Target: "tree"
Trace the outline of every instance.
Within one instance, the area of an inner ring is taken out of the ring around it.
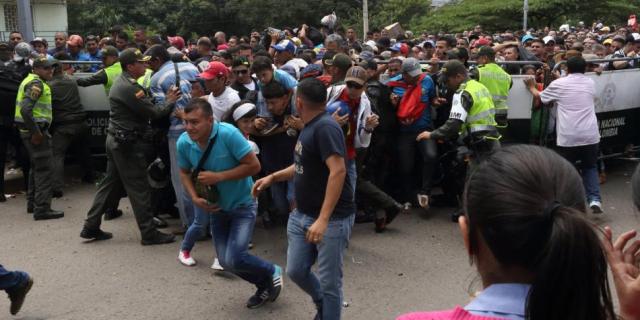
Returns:
[[[417,23],[420,28],[432,31],[438,31],[457,32],[471,29],[474,25],[481,24],[486,29],[492,31],[499,31],[509,29],[518,29],[522,27],[522,16],[523,0],[486,0],[482,1],[466,0],[460,0],[432,12],[423,18]],[[569,20],[583,21],[587,22],[598,19],[609,19],[613,22],[625,21],[628,15],[637,11],[640,5],[640,1],[634,0],[623,2],[615,0],[529,0],[529,25],[533,27],[557,26]]]

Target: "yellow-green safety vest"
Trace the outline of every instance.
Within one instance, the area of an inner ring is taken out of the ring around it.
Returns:
[[[491,94],[496,111],[496,117],[499,121],[498,126],[500,128],[506,127],[507,114],[508,110],[507,100],[511,84],[511,76],[495,63],[489,63],[479,68],[479,82],[487,88]]]
[[[15,121],[18,123],[24,123],[21,112],[21,103],[25,97],[25,89],[26,85],[35,80],[41,81],[43,85],[43,90],[40,96],[36,102],[33,109],[33,118],[35,122],[41,122],[52,123],[52,99],[50,87],[36,74],[29,74],[20,84],[16,100],[15,117]]]
[[[106,72],[107,78],[107,84],[103,86],[108,97],[108,95],[112,86],[115,81],[116,78],[122,73],[122,69],[120,63],[121,62],[117,62],[103,70]]]
[[[151,81],[151,77],[153,73],[153,70],[147,68],[144,75],[137,79],[137,83],[141,85],[145,90],[149,90],[150,89]]]
[[[495,120],[495,109],[491,94],[487,88],[478,81],[471,79],[461,85],[460,90],[467,92],[473,99],[473,104],[468,113],[466,120],[462,126],[461,125],[460,135],[464,137],[469,134],[473,134],[477,132],[486,131],[495,134],[485,136],[489,139],[499,139],[500,137],[497,133],[497,124]]]

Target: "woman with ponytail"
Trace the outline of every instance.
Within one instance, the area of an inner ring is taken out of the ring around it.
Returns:
[[[465,215],[460,217],[459,224],[467,253],[477,268],[484,289],[473,301],[464,307],[446,311],[413,313],[400,316],[398,320],[475,319],[525,319],[540,320],[591,319],[598,320],[615,319],[607,275],[607,260],[597,232],[586,217],[585,197],[581,177],[571,164],[549,149],[527,145],[516,145],[503,148],[490,155],[469,177],[464,198]]]

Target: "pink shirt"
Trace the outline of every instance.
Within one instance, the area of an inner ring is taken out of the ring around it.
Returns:
[[[504,318],[497,318],[474,315],[465,310],[458,306],[452,310],[441,311],[427,312],[416,312],[403,315],[399,316],[396,320],[498,320]]]
[[[546,104],[555,102],[557,107],[557,117],[556,121],[557,143],[558,146],[567,147],[590,145],[599,143],[600,137],[594,104],[595,96],[595,85],[593,80],[583,74],[577,73],[553,81],[540,95],[541,101]]]

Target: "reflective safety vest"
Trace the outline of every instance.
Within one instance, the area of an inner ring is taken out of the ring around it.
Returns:
[[[507,114],[508,110],[507,99],[511,84],[511,76],[495,63],[490,63],[479,68],[479,82],[483,84],[488,89],[491,94],[496,111],[496,121],[498,121],[498,127],[503,128],[507,126]]]
[[[137,79],[137,83],[141,85],[144,89],[148,91],[150,89],[151,81],[151,77],[153,73],[153,70],[149,69],[146,69],[145,74],[141,77]]]
[[[117,77],[122,73],[122,69],[120,63],[121,62],[117,62],[103,70],[106,72],[107,78],[107,83],[108,84],[104,85],[105,91],[108,97],[111,88]]]
[[[36,123],[41,122],[39,123],[45,122],[50,124],[52,121],[52,99],[50,87],[36,74],[29,74],[21,83],[19,87],[16,100],[15,117],[15,121],[18,123],[24,123],[21,112],[21,103],[25,97],[25,86],[35,80],[41,81],[43,85],[43,91],[33,107],[33,119]]]
[[[460,90],[467,92],[473,99],[473,104],[468,113],[466,120],[461,127],[460,134],[462,137],[479,132],[484,132],[488,133],[483,137],[496,140],[500,138],[500,136],[497,132],[497,124],[495,120],[495,113],[496,111],[493,103],[492,96],[488,89],[483,85],[477,81],[471,79],[461,85]]]

